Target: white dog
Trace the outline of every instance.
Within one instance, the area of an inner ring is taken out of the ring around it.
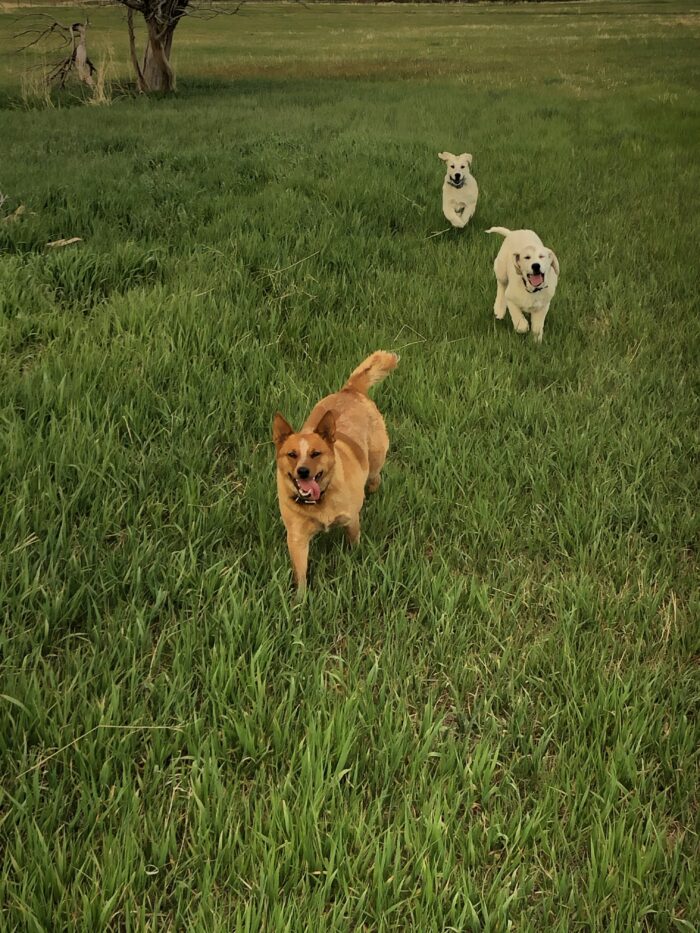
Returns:
[[[537,343],[542,341],[545,318],[556,289],[559,273],[559,262],[554,252],[543,244],[537,234],[529,230],[512,231],[502,227],[491,227],[486,233],[498,233],[505,237],[504,241],[494,263],[494,270],[497,281],[497,293],[494,305],[494,313],[497,319],[504,319],[507,310],[510,314],[516,333],[526,333],[530,328]],[[524,313],[530,314],[530,324],[525,317]]]
[[[446,172],[442,192],[443,213],[453,226],[459,228],[464,228],[475,212],[478,195],[478,187],[475,179],[470,173],[470,168],[473,156],[467,152],[457,156],[447,152],[439,152],[438,157],[446,163]]]

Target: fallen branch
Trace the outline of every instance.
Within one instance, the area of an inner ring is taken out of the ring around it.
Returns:
[[[428,239],[442,235],[452,229],[452,227],[449,227],[437,232],[433,233],[423,239]]]
[[[22,204],[17,207],[14,211],[3,218],[3,223],[12,223],[18,220],[25,214],[26,210],[26,206]]]
[[[97,731],[103,729],[107,729],[129,731],[145,731],[166,730],[180,732],[184,731],[182,727],[174,726],[136,726],[118,725],[100,724],[77,737],[51,754],[45,757],[29,768],[18,775],[18,779],[39,768],[58,755],[77,744],[78,742]]]
[[[60,239],[53,241],[48,242],[46,245],[47,248],[58,248],[67,246],[82,241],[82,237],[71,237],[73,238]]]
[[[278,269],[267,269],[261,270],[261,274],[271,276],[280,274],[297,266],[320,253],[322,249],[320,249],[285,267]]]

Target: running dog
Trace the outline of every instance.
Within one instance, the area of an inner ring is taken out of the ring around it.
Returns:
[[[298,596],[302,595],[306,587],[309,544],[314,535],[335,526],[344,526],[349,543],[356,545],[360,537],[360,512],[364,503],[365,491],[374,492],[380,485],[380,474],[390,444],[383,419],[377,407],[367,394],[369,388],[382,380],[396,367],[399,357],[395,354],[378,350],[361,363],[353,372],[341,390],[322,399],[314,408],[299,432],[295,432],[280,413],[275,414],[273,424],[273,439],[276,451],[278,497],[281,516],[287,532],[287,540]]]
[[[446,163],[446,173],[443,185],[442,194],[443,213],[449,222],[456,228],[464,228],[475,212],[478,196],[478,184],[470,172],[473,156],[467,152],[457,156],[447,152],[439,152],[438,157]]]
[[[494,305],[494,313],[497,319],[503,319],[508,310],[516,333],[524,334],[531,329],[536,342],[542,342],[544,323],[551,301],[555,294],[559,273],[559,263],[554,251],[543,245],[537,234],[529,230],[512,231],[503,227],[493,227],[485,232],[501,234],[505,238],[494,263],[494,270],[497,281],[497,293]],[[529,313],[530,323],[523,315]]]

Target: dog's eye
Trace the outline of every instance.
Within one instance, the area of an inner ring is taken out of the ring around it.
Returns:
[[[291,451],[286,455],[290,458],[294,460],[297,459],[298,455],[296,451]]]
[[[527,254],[524,258],[527,260],[529,260],[531,257],[528,255]]]
[[[453,169],[455,168],[454,164],[451,164],[450,168],[451,167]]]
[[[463,165],[461,165],[460,168],[463,169],[466,167]]]
[[[315,459],[321,455],[321,452],[319,451],[313,451],[310,455],[311,459]]]

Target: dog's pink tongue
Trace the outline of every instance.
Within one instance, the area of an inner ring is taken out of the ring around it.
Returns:
[[[307,480],[298,479],[297,481],[299,489],[304,493],[309,495],[307,497],[316,502],[320,497],[320,488],[317,482],[312,479],[305,479]]]
[[[544,281],[544,276],[541,274],[532,274],[528,276],[528,278],[531,284],[536,287],[540,286]]]

